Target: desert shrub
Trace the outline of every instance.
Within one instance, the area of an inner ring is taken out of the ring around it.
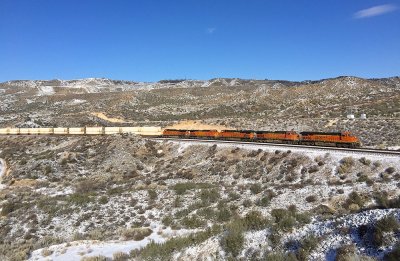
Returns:
[[[140,250],[135,250],[130,252],[130,256],[133,258],[140,256],[140,259],[149,260],[171,260],[171,256],[175,251],[179,251],[190,246],[200,244],[208,239],[213,236],[221,232],[221,227],[217,226],[212,226],[214,227],[208,228],[204,231],[191,234],[187,236],[172,238],[163,243],[156,243],[153,241]]]
[[[397,243],[392,250],[384,255],[384,260],[387,261],[395,261],[400,260],[400,243]]]
[[[296,221],[301,224],[307,224],[311,222],[311,214],[307,212],[302,212],[304,213],[296,213],[295,216]]]
[[[388,216],[384,218],[383,218],[378,221],[377,222],[375,227],[380,230],[384,232],[397,231],[399,228],[399,223],[395,217],[393,216]]]
[[[355,191],[351,192],[345,202],[345,207],[348,208],[352,205],[354,204],[361,208],[363,207],[364,201],[360,195],[356,192]]]
[[[363,164],[364,165],[369,166],[371,164],[371,160],[367,159],[364,157],[363,157],[359,159],[359,162]]]
[[[197,211],[196,213],[200,216],[204,218],[209,220],[214,219],[212,220],[216,219],[217,215],[217,212],[219,211],[216,211],[212,208],[210,207],[206,207],[208,208],[203,208]]]
[[[217,221],[222,222],[228,221],[232,216],[232,214],[230,210],[228,210],[230,209],[226,207],[222,207],[217,211],[216,216]]]
[[[306,197],[306,201],[310,203],[313,202],[317,201],[317,196],[315,195],[311,195]]]
[[[44,167],[44,172],[46,175],[51,173],[52,171],[52,170],[51,166],[47,165]]]
[[[75,192],[78,193],[86,193],[100,189],[104,187],[104,183],[101,182],[95,179],[85,179],[76,183],[75,188]]]
[[[44,258],[45,257],[49,256],[54,252],[48,248],[44,248],[41,252],[41,254]]]
[[[123,252],[117,252],[113,253],[113,261],[125,261],[129,259],[130,257],[127,253]]]
[[[354,166],[355,162],[353,158],[351,157],[346,157],[342,159],[341,158],[340,165],[337,170],[339,174],[344,174],[350,172],[351,168]]]
[[[270,223],[269,222],[259,211],[252,211],[248,213],[247,213],[243,221],[244,221],[244,225],[247,230],[259,230],[265,228],[266,225]]]
[[[184,227],[193,229],[196,228],[204,227],[206,224],[206,222],[205,221],[201,219],[196,216],[192,216],[190,217],[184,217],[181,221],[181,223]]]
[[[295,225],[296,221],[291,212],[285,209],[274,209],[271,211],[271,215],[274,217],[277,229],[281,230],[286,232],[291,230],[294,225]]]
[[[155,201],[153,200],[157,199],[157,192],[154,190],[147,190],[148,194],[149,201]]]
[[[346,261],[350,260],[349,257],[353,255],[356,251],[356,248],[352,245],[345,245],[340,247],[339,247],[336,252],[336,256],[335,260],[338,261]]]
[[[172,225],[174,220],[172,216],[170,215],[165,216],[162,220],[162,223],[166,226],[170,226]]]
[[[261,198],[256,201],[256,204],[257,206],[266,207],[268,206],[270,202],[270,198],[267,196],[265,196]]]
[[[287,261],[287,257],[284,253],[280,252],[270,252],[269,254],[268,252],[264,258],[264,260],[269,261]]]
[[[153,231],[149,228],[129,228],[127,229],[123,229],[121,233],[121,235],[123,238],[123,240],[132,240],[138,241],[142,240],[146,237],[150,235]]]
[[[250,185],[250,190],[252,194],[259,194],[262,190],[262,188],[260,184],[258,183],[254,183]]]
[[[16,210],[17,208],[16,204],[15,204],[12,202],[8,202],[4,204],[3,204],[2,208],[1,213],[2,216],[6,216],[10,213]]]
[[[318,172],[319,168],[318,165],[315,165],[311,166],[308,170],[309,173],[313,173]]]
[[[399,227],[399,223],[395,217],[393,216],[388,216],[386,217],[381,219],[377,221],[373,229],[373,234],[372,236],[374,245],[378,247],[382,245],[383,245],[384,239],[384,232],[398,231]]]
[[[106,196],[101,196],[99,199],[99,203],[101,204],[105,204],[108,203],[108,197]]]
[[[389,167],[385,169],[385,172],[388,174],[393,174],[395,172],[395,168],[393,167]]]
[[[67,201],[72,204],[79,205],[84,205],[89,203],[93,201],[93,200],[88,194],[74,193],[75,194],[71,194],[67,197]]]
[[[245,228],[242,222],[238,221],[231,223],[227,227],[227,229],[223,235],[220,240],[220,244],[223,249],[234,257],[238,256],[241,251],[243,247],[244,241],[244,237],[243,233],[245,229]]]
[[[373,164],[374,168],[378,168],[381,167],[382,163],[379,161],[375,161]]]
[[[234,201],[240,199],[240,194],[239,194],[235,192],[229,192],[228,197],[229,195],[230,200]]]
[[[203,203],[208,204],[214,203],[220,198],[220,194],[217,189],[202,189],[199,196]]]
[[[242,204],[243,206],[247,208],[252,206],[253,202],[249,199],[245,199]]]
[[[179,183],[175,184],[172,188],[178,195],[182,195],[188,190],[196,189],[211,188],[212,186],[211,184],[207,183],[198,183],[188,182],[186,183]]]
[[[108,259],[107,257],[100,255],[96,256],[92,256],[84,257],[80,260],[83,261],[109,261],[109,257]]]

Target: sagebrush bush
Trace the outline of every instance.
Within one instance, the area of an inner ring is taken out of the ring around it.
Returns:
[[[206,222],[198,217],[194,215],[190,217],[184,217],[181,221],[181,225],[182,225],[187,228],[193,229],[196,228],[204,227],[206,224]]]
[[[250,185],[250,190],[252,194],[259,194],[262,190],[262,186],[258,183],[254,183]]]
[[[317,196],[315,195],[311,195],[306,197],[306,201],[310,203],[313,202],[317,201]]]
[[[127,253],[123,252],[117,252],[113,253],[113,261],[125,261],[129,259],[130,257]]]
[[[371,160],[367,159],[364,157],[363,157],[359,159],[359,163],[360,162],[364,165],[369,166],[371,164]]]
[[[129,228],[127,229],[123,229],[121,233],[123,240],[132,240],[138,241],[142,240],[146,237],[150,235],[153,231],[149,228]]]
[[[243,247],[244,241],[244,236],[243,234],[245,230],[245,228],[242,222],[238,221],[231,223],[227,227],[227,229],[223,235],[220,240],[221,247],[229,254],[230,254],[234,257],[238,256],[241,251]]]

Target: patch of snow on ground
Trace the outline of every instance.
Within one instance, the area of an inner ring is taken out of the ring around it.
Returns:
[[[70,101],[69,104],[70,105],[76,105],[88,102],[86,100],[78,99],[74,99]]]
[[[148,244],[152,242],[161,243],[172,237],[185,235],[194,232],[191,230],[187,230],[183,229],[178,231],[173,230],[169,227],[162,230],[162,226],[157,224],[152,224],[151,228],[154,232],[143,240],[137,241],[132,240],[128,241],[109,241],[103,242],[95,240],[85,240],[77,241],[55,245],[45,248],[37,249],[31,253],[30,261],[42,261],[46,260],[59,261],[80,260],[84,257],[97,256],[101,255],[107,257],[112,258],[114,253],[119,252],[123,252],[128,254],[131,250],[143,248]],[[41,252],[45,249],[51,250],[52,254],[48,256],[44,257]]]
[[[51,86],[42,86],[38,87],[38,96],[47,95],[53,95],[55,92],[53,87]]]
[[[400,217],[400,209],[375,209],[373,210],[364,211],[359,213],[346,215],[332,220],[316,222],[313,222],[296,231],[285,238],[285,241],[296,240],[300,240],[308,235],[313,235],[324,238],[320,240],[318,247],[311,253],[310,260],[334,260],[336,249],[342,245],[352,243],[360,245],[360,251],[364,254],[377,257],[381,259],[384,253],[383,249],[379,252],[362,246],[362,242],[359,242],[357,228],[363,225],[370,225],[376,223],[376,221],[381,219],[389,215],[394,215],[398,220]],[[349,227],[351,232],[348,234],[341,234],[339,229]]]

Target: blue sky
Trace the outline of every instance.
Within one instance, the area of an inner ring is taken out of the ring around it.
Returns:
[[[70,79],[96,77],[142,81],[157,81],[163,79],[208,79],[218,77],[297,80],[316,79],[346,75],[365,77],[384,77],[400,75],[400,0],[381,1],[377,0],[263,0],[136,0],[0,0],[0,81],[16,79]]]

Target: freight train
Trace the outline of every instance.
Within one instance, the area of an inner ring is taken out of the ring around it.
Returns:
[[[214,130],[191,130],[169,129],[163,129],[162,137],[171,138],[205,139],[250,141],[256,142],[273,143],[296,144],[303,145],[326,146],[344,147],[351,148],[356,148],[361,146],[360,140],[347,131],[343,132],[302,132],[298,133],[294,131],[266,131],[244,130],[224,130],[220,131]]]

